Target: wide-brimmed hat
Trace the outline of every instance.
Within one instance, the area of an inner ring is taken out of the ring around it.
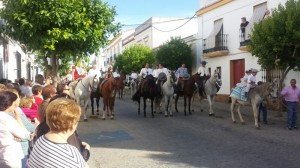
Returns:
[[[252,69],[251,73],[252,72],[256,72],[254,73],[260,72],[256,69]]]
[[[252,68],[248,69],[247,68],[246,73],[251,73],[252,72]]]
[[[204,60],[205,61],[201,61],[201,64],[206,64],[208,62]]]

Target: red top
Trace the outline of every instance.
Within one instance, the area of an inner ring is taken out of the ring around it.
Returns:
[[[37,96],[33,96],[35,100],[35,102],[39,107],[42,102],[43,100],[41,97]]]
[[[76,68],[77,67],[73,65],[72,67],[72,71],[73,75],[71,76],[73,76],[73,80],[75,80],[79,78],[80,76]]]

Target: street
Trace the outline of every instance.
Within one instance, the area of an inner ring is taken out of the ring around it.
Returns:
[[[269,125],[262,125],[260,130],[256,130],[254,126],[253,115],[248,106],[242,108],[246,125],[241,125],[236,113],[237,124],[232,123],[230,115],[230,104],[222,103],[216,103],[214,107],[216,116],[212,117],[208,117],[208,107],[206,99],[202,103],[205,111],[201,113],[196,103],[195,110],[191,116],[184,116],[182,104],[183,98],[180,98],[179,113],[174,112],[174,117],[166,117],[162,114],[156,113],[154,118],[151,117],[150,108],[150,103],[147,104],[147,118],[144,118],[141,110],[141,115],[137,115],[137,104],[131,100],[127,90],[123,100],[116,99],[115,106],[115,120],[90,118],[88,122],[80,122],[78,127],[79,137],[91,145],[91,156],[88,163],[91,168],[151,168],[227,168],[296,168],[300,167],[300,130],[287,130],[285,126],[285,115],[281,118],[274,117],[276,112],[272,111],[268,111],[268,119]],[[89,110],[88,114],[92,114]],[[100,106],[102,109],[102,102]]]

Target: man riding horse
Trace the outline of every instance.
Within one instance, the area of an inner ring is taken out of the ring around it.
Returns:
[[[143,82],[145,78],[149,75],[152,75],[152,71],[153,72],[151,68],[149,68],[149,64],[147,62],[144,67],[144,68],[141,69],[139,76],[141,76],[141,81],[139,83],[138,90],[136,91],[141,91],[141,89],[143,86]]]
[[[205,93],[204,90],[204,85],[206,81],[206,80],[210,78],[210,75],[205,66],[206,66],[207,62],[205,61],[201,61],[201,63],[200,67],[199,67],[197,72],[200,76],[201,85],[199,87],[199,92],[201,97],[203,97]]]
[[[184,63],[180,66],[182,67],[179,67],[175,73],[177,77],[177,81],[176,83],[181,85],[181,90],[183,91],[184,84],[184,80],[189,76],[187,68],[186,68]]]

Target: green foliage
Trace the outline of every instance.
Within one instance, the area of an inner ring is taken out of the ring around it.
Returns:
[[[173,36],[170,41],[169,41],[159,48],[157,52],[156,51],[156,55],[158,63],[164,64],[168,69],[177,70],[177,68],[181,66],[182,63],[185,63],[187,68],[191,71],[192,63],[193,58],[191,48],[185,41],[178,37],[173,38]]]
[[[122,72],[126,74],[130,74],[132,70],[133,71],[138,72],[144,67],[144,64],[149,63],[151,67],[152,66],[153,66],[155,61],[155,57],[153,52],[149,47],[141,45],[135,45],[128,48],[126,48],[122,54],[117,57],[114,67],[118,67]]]
[[[97,52],[99,48],[104,46],[107,44],[109,36],[118,32],[121,25],[113,23],[116,14],[115,8],[110,6],[100,0],[32,0],[3,0],[5,7],[0,12],[1,18],[5,19],[7,23],[6,28],[6,34],[16,40],[26,45],[28,50],[40,51],[42,53],[48,53],[39,55],[39,59],[44,59],[44,57],[49,57],[55,60],[60,59],[67,61],[72,60],[82,60],[80,59],[86,57],[91,53]]]
[[[272,16],[264,20],[259,23],[254,25],[253,33],[250,38],[251,42],[250,43],[251,52],[254,56],[258,57],[258,62],[265,68],[274,68],[285,69],[288,67],[297,71],[297,67],[300,67],[300,57],[299,53],[300,37],[300,1],[288,0],[284,6],[279,4],[278,8],[272,11]]]

